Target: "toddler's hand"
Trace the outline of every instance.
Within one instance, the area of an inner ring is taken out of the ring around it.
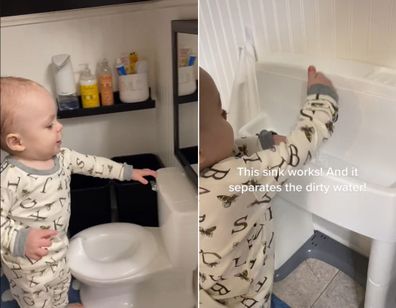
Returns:
[[[273,141],[275,145],[278,145],[282,142],[286,143],[287,141],[287,140],[286,136],[278,135],[273,135]]]
[[[40,259],[48,254],[47,248],[52,245],[52,240],[58,233],[57,231],[53,230],[34,229],[32,228],[29,232],[26,240],[25,247],[25,255],[30,258],[36,260]]]
[[[321,72],[317,72],[315,66],[312,66],[312,65],[308,67],[308,82],[307,87],[309,90],[310,86],[311,86],[315,84],[320,84],[328,86],[334,90],[334,88],[331,81],[322,73]]]
[[[157,176],[157,172],[153,170],[149,169],[133,169],[132,174],[132,179],[146,185],[149,182],[143,177],[147,176],[151,176],[155,177]]]

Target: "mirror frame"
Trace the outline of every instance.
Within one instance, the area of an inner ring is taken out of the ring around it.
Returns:
[[[185,154],[186,152],[194,156],[195,147],[186,148],[184,151],[180,149],[179,134],[179,105],[185,103],[198,101],[198,85],[196,90],[193,94],[181,96],[178,95],[179,91],[178,82],[178,40],[177,35],[178,33],[193,34],[198,35],[198,22],[196,18],[192,20],[174,20],[171,22],[172,28],[172,59],[173,81],[173,87],[174,131],[174,153],[180,163],[184,169],[187,175],[192,181],[196,188],[198,187],[198,175],[191,166],[191,162],[187,158]],[[196,159],[196,163],[198,163],[198,136],[197,136]]]

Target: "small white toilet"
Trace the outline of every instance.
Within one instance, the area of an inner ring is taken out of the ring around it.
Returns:
[[[134,224],[122,223],[113,223],[95,226],[82,231],[75,235],[71,240],[67,257],[72,274],[81,282],[80,295],[85,308],[153,308],[157,307],[166,308],[193,308],[197,302],[193,271],[197,269],[197,193],[187,177],[177,168],[163,168],[158,171],[157,183],[158,197],[159,228],[138,226]]]

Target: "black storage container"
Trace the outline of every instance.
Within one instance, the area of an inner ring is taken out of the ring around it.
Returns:
[[[151,184],[144,185],[136,181],[129,181],[125,182],[118,181],[114,181],[114,185],[118,211],[118,220],[121,222],[127,222],[145,226],[149,226],[158,227],[157,195],[156,191],[153,191]],[[113,160],[118,162],[130,164],[135,168],[140,169],[148,168],[154,170],[160,169],[164,166],[160,159],[154,154],[139,154],[137,155],[114,157]],[[145,177],[149,182],[156,180],[152,177]]]
[[[110,185],[110,180],[76,174],[73,174],[71,178],[71,217],[69,227],[69,235],[72,236],[82,230],[95,225],[111,222],[111,208]]]

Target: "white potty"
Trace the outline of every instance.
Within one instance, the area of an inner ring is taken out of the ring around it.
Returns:
[[[183,173],[177,168],[166,168],[158,170],[157,180],[158,196],[159,228],[146,227],[125,223],[113,223],[95,226],[82,231],[74,236],[71,240],[68,255],[68,261],[72,273],[81,283],[80,296],[85,308],[118,308],[133,307],[146,308],[161,307],[178,308],[193,307],[197,301],[193,288],[193,272],[197,267],[197,203],[196,192],[192,185]]]

